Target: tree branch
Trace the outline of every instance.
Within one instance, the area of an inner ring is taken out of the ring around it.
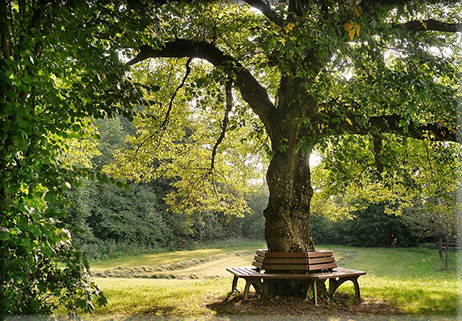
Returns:
[[[149,58],[164,58],[187,57],[205,59],[217,67],[221,67],[233,80],[236,86],[238,87],[243,98],[262,121],[270,137],[272,136],[271,127],[271,117],[276,110],[266,91],[245,67],[232,57],[224,53],[212,44],[205,42],[195,42],[190,40],[179,39],[165,43],[163,48],[155,49],[147,45],[142,46],[138,55],[126,64],[130,66]]]
[[[447,23],[439,21],[432,19],[426,20],[417,20],[411,21],[401,24],[393,24],[393,28],[397,28],[406,30],[411,31],[432,31],[451,32],[453,33],[458,32],[462,32],[462,23]]]
[[[271,8],[269,5],[261,0],[246,0],[244,1],[252,7],[257,9],[263,13],[269,20],[280,26],[284,25],[283,24],[283,19],[278,16]]]
[[[226,105],[226,110],[224,115],[223,120],[221,131],[221,133],[216,142],[212,150],[211,165],[211,170],[215,169],[214,168],[215,159],[218,147],[221,143],[225,137],[226,132],[228,123],[229,123],[229,113],[230,113],[233,106],[232,85],[232,80],[228,78],[225,85]]]
[[[163,121],[158,130],[144,139],[138,146],[136,150],[135,154],[137,154],[143,145],[149,140],[157,136],[157,141],[155,150],[159,146],[163,136],[163,134],[167,128],[170,117],[171,112],[173,105],[174,100],[180,89],[184,86],[185,82],[191,71],[190,64],[193,58],[189,58],[186,63],[185,66],[186,71],[184,76],[181,82],[176,89],[171,97],[167,111]]]
[[[441,126],[429,123],[424,124],[422,123],[417,125],[412,122],[410,124],[403,126],[402,124],[406,119],[398,115],[374,116],[369,118],[365,123],[363,115],[349,115],[345,116],[345,120],[338,124],[339,115],[331,115],[327,116],[329,124],[336,123],[335,129],[333,129],[336,134],[344,134],[348,133],[352,134],[369,135],[373,135],[381,133],[395,133],[407,137],[418,139],[427,139],[431,141],[448,141],[457,142],[458,138],[455,129],[449,127]],[[333,121],[335,118],[337,122]]]
[[[5,0],[0,0],[0,40],[2,53],[3,57],[2,57],[4,61],[8,61],[10,58],[11,54],[10,41],[11,37],[8,24],[7,12],[8,10],[7,4]]]
[[[389,116],[376,116],[370,118],[370,123],[373,128],[376,128],[383,132],[394,132],[409,137],[419,139],[428,139],[432,141],[450,141],[457,142],[456,131],[450,128],[433,124],[417,124],[412,123],[407,126],[400,127],[401,120],[405,120],[404,118],[398,115],[391,115]]]

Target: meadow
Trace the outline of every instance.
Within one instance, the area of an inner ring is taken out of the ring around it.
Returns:
[[[256,248],[265,248],[264,243],[248,241],[231,241],[211,244],[198,250],[169,252],[117,258],[91,263],[92,277],[104,292],[108,300],[107,306],[98,308],[90,315],[82,315],[83,319],[100,320],[150,319],[165,318],[195,320],[226,320],[245,319],[266,320],[297,319],[350,320],[360,320],[372,318],[426,320],[451,320],[457,318],[457,308],[462,304],[458,295],[461,288],[460,276],[457,267],[458,252],[450,252],[450,268],[445,271],[436,249],[422,247],[414,248],[356,248],[340,246],[318,246],[319,250],[327,249],[332,250],[340,266],[364,270],[368,274],[359,278],[362,300],[359,304],[353,301],[354,292],[352,284],[348,282],[341,286],[332,300],[322,299],[318,308],[310,301],[292,298],[280,298],[264,299],[251,295],[249,302],[243,303],[241,293],[230,293],[232,275],[224,269],[228,266],[249,266]],[[238,285],[241,292],[245,282],[241,280]]]

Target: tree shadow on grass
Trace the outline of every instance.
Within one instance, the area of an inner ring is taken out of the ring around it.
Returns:
[[[166,317],[166,316],[175,315],[177,312],[177,307],[173,306],[163,306],[161,307],[153,307],[133,315],[120,318],[126,321],[151,320],[155,320]]]
[[[357,302],[353,295],[338,292],[332,300],[320,299],[316,307],[313,302],[298,298],[259,298],[255,296],[251,296],[248,302],[242,302],[242,295],[233,294],[228,300],[224,299],[218,299],[206,305],[208,308],[216,313],[218,317],[229,316],[235,316],[231,320],[246,316],[245,319],[250,316],[256,320],[287,320],[294,319],[327,320],[350,319],[351,317],[361,319],[377,316],[383,317],[404,316],[404,312],[394,306],[391,302],[382,301],[371,297],[365,297],[361,302]]]

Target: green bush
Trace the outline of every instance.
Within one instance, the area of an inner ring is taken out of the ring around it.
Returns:
[[[408,247],[417,245],[421,240],[410,228],[405,225],[400,217],[394,215],[386,214],[384,210],[384,204],[370,204],[366,209],[358,211],[352,213],[353,219],[348,219],[344,218],[333,221],[328,218],[321,216],[314,216],[311,220],[314,239],[317,244],[334,244],[361,247]]]

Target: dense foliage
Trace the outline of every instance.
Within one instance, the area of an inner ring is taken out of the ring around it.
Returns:
[[[100,1],[96,3],[43,1],[0,1],[0,35],[2,47],[0,53],[0,210],[0,320],[7,315],[49,315],[58,306],[65,306],[71,313],[80,309],[92,311],[94,296],[101,305],[105,300],[87,273],[88,265],[64,223],[67,205],[63,194],[78,183],[79,177],[94,175],[78,157],[68,157],[73,138],[91,136],[92,132],[87,126],[89,118],[98,118],[119,113],[129,116],[132,106],[141,103],[140,92],[125,75],[125,69],[114,49],[119,47],[117,35],[128,9]],[[138,25],[134,21],[131,25],[134,31]]]
[[[172,189],[170,181],[159,178],[149,183],[128,183],[128,190],[113,184],[105,184],[95,181],[89,181],[67,192],[68,198],[72,203],[67,220],[74,229],[73,234],[82,248],[90,257],[97,259],[124,254],[133,254],[145,251],[174,250],[189,248],[194,244],[233,238],[263,239],[264,219],[262,213],[268,201],[268,196],[264,189],[254,191],[246,196],[250,210],[239,217],[209,210],[187,214],[171,212],[166,200]],[[315,244],[336,244],[363,247],[378,246],[395,247],[416,245],[420,240],[437,235],[429,233],[428,229],[409,222],[412,218],[430,224],[420,204],[414,204],[401,215],[386,213],[384,204],[375,204],[366,199],[362,205],[350,200],[354,204],[345,204],[330,210],[338,211],[336,216],[329,212],[327,204],[323,204],[321,211],[311,218]],[[135,128],[123,117],[95,121],[100,137],[96,145],[99,153],[88,158],[94,167],[103,167],[114,162],[113,153],[126,145],[130,134],[135,134]]]
[[[311,222],[315,241],[319,244],[332,244],[345,245],[359,247],[407,247],[414,246],[424,239],[417,228],[411,228],[403,221],[402,217],[391,214],[385,214],[385,204],[370,204],[366,208],[350,213],[350,218],[341,217],[334,220],[324,216],[313,216]]]
[[[193,244],[232,238],[250,238],[263,239],[263,218],[262,213],[267,201],[267,194],[264,190],[249,192],[246,198],[250,208],[241,216],[231,216],[221,212],[206,210],[189,213],[181,212],[172,212],[166,202],[168,194],[172,192],[171,181],[159,179],[146,183],[128,182],[125,187],[112,183],[103,184],[97,181],[87,181],[79,186],[70,190],[65,194],[72,205],[69,209],[66,221],[72,228],[72,233],[83,250],[91,257],[97,259],[122,253],[134,253],[144,250],[169,250],[190,248]],[[113,153],[126,145],[129,134],[134,134],[134,127],[123,117],[95,121],[99,137],[95,147],[98,151],[84,155],[93,167],[103,167],[113,163]]]

